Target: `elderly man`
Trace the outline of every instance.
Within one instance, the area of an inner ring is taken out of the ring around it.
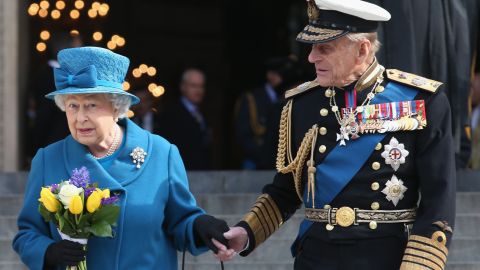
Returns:
[[[278,171],[272,183],[263,187],[263,193],[243,219],[224,236],[230,240],[229,247],[246,256],[261,244],[295,213],[302,203],[305,208],[305,218],[300,227],[298,237],[292,247],[292,253],[295,257],[295,269],[375,269],[382,270],[415,269],[444,269],[454,221],[455,185],[454,152],[452,145],[449,102],[440,89],[442,83],[393,69],[386,69],[376,61],[375,54],[379,48],[376,31],[379,21],[390,20],[390,14],[381,7],[359,0],[312,0],[308,2],[309,23],[297,37],[298,41],[313,44],[308,59],[315,67],[317,78],[286,92],[286,103],[281,114],[279,143],[276,166]],[[234,255],[229,250],[219,253],[220,259],[228,260]]]

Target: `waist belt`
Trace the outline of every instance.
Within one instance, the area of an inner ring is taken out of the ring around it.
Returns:
[[[339,208],[321,209],[306,208],[305,213],[306,219],[315,222],[324,222],[333,225],[338,225],[344,227],[348,227],[352,225],[358,225],[361,223],[369,223],[373,221],[377,223],[403,223],[415,221],[416,213],[416,208],[397,210],[364,210],[356,208],[344,207]]]

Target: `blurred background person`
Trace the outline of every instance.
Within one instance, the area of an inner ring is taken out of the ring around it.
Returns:
[[[283,93],[287,90],[295,85],[300,79],[299,70],[296,66],[296,57],[276,57],[267,60],[265,66],[265,83],[261,86],[242,94],[236,104],[235,121],[235,138],[241,149],[239,150],[242,157],[241,169],[274,169],[275,149],[278,136],[278,127],[277,123],[280,116],[280,105],[283,100]]]
[[[206,80],[204,72],[199,69],[193,68],[188,68],[183,72],[179,86],[180,90],[180,97],[165,108],[159,116],[158,127],[155,132],[165,138],[178,147],[184,162],[187,170],[207,170],[212,169],[212,133],[205,117],[202,112],[201,107],[205,94],[205,84]]]
[[[80,47],[83,43],[80,35],[72,35],[67,32],[57,32],[51,34],[51,39],[47,51],[47,61],[40,66],[38,68],[34,74],[27,95],[27,126],[28,132],[26,133],[28,145],[26,147],[28,164],[38,148],[44,147],[67,136],[69,132],[67,124],[65,120],[65,114],[58,109],[55,104],[45,99],[45,95],[55,88],[55,84],[53,78],[53,68],[59,68],[59,64],[56,58],[57,53],[61,50],[67,48]]]
[[[471,123],[472,145],[472,154],[471,161],[472,169],[480,170],[480,74],[477,73],[474,78],[471,89],[472,110],[471,119]]]
[[[132,107],[133,115],[131,120],[144,129],[149,131],[153,133],[157,129],[158,117],[158,112],[157,107],[158,99],[153,96],[148,90],[146,86],[136,87],[132,92],[133,94],[140,98],[141,102],[138,104]]]

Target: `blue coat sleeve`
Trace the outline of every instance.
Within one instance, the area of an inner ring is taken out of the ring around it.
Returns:
[[[44,170],[44,162],[43,149],[40,149],[34,157],[25,192],[24,203],[18,218],[17,223],[19,231],[13,240],[13,248],[20,256],[23,263],[27,265],[30,270],[39,270],[43,269],[44,259],[45,252],[48,246],[54,242],[50,237],[50,232],[49,227],[38,212],[38,200],[41,188],[43,184]]]
[[[186,249],[194,255],[198,255],[208,250],[206,247],[196,247],[195,242],[193,228],[193,223],[196,217],[205,213],[204,211],[196,205],[196,201],[195,199],[189,190],[187,177],[185,169],[177,147],[173,145],[171,145],[169,153],[168,165],[169,185],[169,194],[165,212],[165,227],[168,235],[172,236],[174,243],[176,249],[182,251]]]

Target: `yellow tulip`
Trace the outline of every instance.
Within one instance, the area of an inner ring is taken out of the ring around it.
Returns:
[[[56,198],[49,188],[42,188],[39,201],[43,204],[48,211],[53,213],[57,211],[60,207],[60,203]]]
[[[73,196],[69,206],[69,211],[73,214],[78,214],[82,213],[83,209],[83,203],[81,197],[78,195],[74,195],[76,196]]]
[[[110,196],[110,190],[108,189],[104,189],[102,192],[102,197],[105,198],[109,198]]]
[[[96,190],[91,193],[87,200],[86,207],[88,212],[91,213],[95,212],[100,206],[101,205],[102,193],[101,193]]]

